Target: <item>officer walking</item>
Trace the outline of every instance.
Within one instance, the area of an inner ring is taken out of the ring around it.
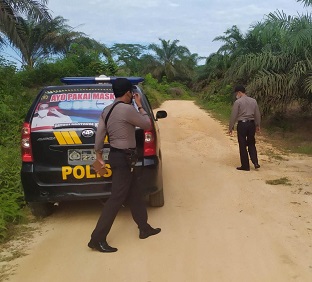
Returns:
[[[105,136],[108,134],[111,150],[110,148],[109,161],[113,172],[112,181],[112,194],[105,203],[101,214],[94,230],[91,235],[91,239],[87,246],[101,252],[116,252],[117,248],[112,247],[107,243],[106,239],[118,212],[126,200],[129,204],[132,216],[139,229],[139,238],[144,239],[157,234],[162,230],[159,228],[152,228],[147,222],[148,217],[146,207],[140,192],[135,185],[135,168],[127,161],[127,156],[131,155],[135,156],[136,147],[135,130],[136,126],[146,130],[150,129],[151,123],[149,116],[143,108],[139,94],[132,94],[132,84],[127,78],[118,78],[111,84],[116,98],[114,103],[104,109],[99,120],[95,143],[96,158],[102,164],[102,168],[105,168],[105,164],[102,158],[102,152]],[[131,103],[134,97],[139,113]]]
[[[241,85],[237,85],[234,90],[237,99],[234,103],[229,124],[229,133],[232,137],[234,125],[237,120],[237,131],[241,164],[241,166],[236,169],[241,170],[248,171],[250,170],[249,157],[254,165],[255,169],[261,168],[258,162],[257,152],[255,144],[255,135],[256,131],[260,133],[260,126],[261,118],[259,108],[256,100],[246,95],[245,87]]]

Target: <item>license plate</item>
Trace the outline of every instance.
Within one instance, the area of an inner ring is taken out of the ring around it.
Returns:
[[[96,159],[96,155],[94,149],[69,149],[68,152],[68,164],[73,165],[91,165],[94,161]],[[108,157],[110,149],[108,148],[104,148],[103,151],[103,160],[106,161],[108,160]]]

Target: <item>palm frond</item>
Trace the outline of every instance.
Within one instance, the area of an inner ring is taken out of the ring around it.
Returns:
[[[304,6],[312,6],[312,0],[297,0],[297,2],[301,2],[304,3]]]

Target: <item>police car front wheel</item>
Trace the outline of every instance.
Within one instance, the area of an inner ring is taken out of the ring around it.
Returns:
[[[42,218],[50,215],[54,212],[53,211],[54,204],[49,202],[29,202],[28,205],[32,214],[36,217]]]

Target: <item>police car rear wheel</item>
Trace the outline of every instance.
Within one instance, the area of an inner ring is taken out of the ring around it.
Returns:
[[[28,205],[30,209],[32,214],[36,217],[37,217],[41,218],[46,217],[52,214],[53,212],[53,203],[45,202],[46,203],[36,202],[31,202],[33,203],[28,203]]]
[[[154,194],[151,194],[149,197],[149,202],[150,206],[155,207],[160,207],[164,206],[164,193],[162,188],[161,190]]]

